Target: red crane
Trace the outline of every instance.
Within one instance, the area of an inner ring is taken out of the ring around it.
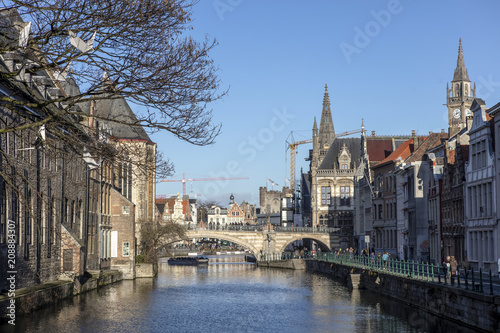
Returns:
[[[183,173],[183,178],[181,179],[163,179],[160,181],[165,182],[182,182],[183,188],[183,196],[186,195],[186,182],[189,181],[209,181],[230,180],[239,180],[250,179],[247,177],[225,177],[205,178],[190,178],[186,179],[185,177],[185,173]]]

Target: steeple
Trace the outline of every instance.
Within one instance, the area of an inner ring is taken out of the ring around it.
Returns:
[[[475,83],[473,88],[471,88],[471,84],[465,64],[463,54],[461,39],[459,39],[459,43],[457,64],[451,84],[450,86],[447,82],[447,101],[449,130],[449,135],[451,136],[467,126],[466,120],[471,114],[470,107],[476,95]]]
[[[320,125],[319,130],[319,145],[320,149],[327,149],[332,143],[335,138],[335,133],[333,124],[332,119],[330,101],[327,85],[325,83],[325,90],[323,102],[322,113]]]
[[[314,117],[313,132],[313,137],[318,135],[318,129],[317,125],[316,116]]]
[[[455,70],[453,80],[452,82],[459,81],[470,81],[469,79],[467,70],[465,66],[462,47],[461,38],[459,40],[459,48],[458,53],[457,66]]]

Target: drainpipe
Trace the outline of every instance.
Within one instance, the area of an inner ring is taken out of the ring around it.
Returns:
[[[84,249],[85,247],[84,254],[84,271],[88,270],[87,269],[88,244],[88,236],[89,214],[89,208],[90,186],[90,168],[87,162],[86,164],[86,176],[85,205],[84,210],[85,208],[84,229]]]

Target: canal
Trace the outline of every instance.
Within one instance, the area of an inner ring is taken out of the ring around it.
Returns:
[[[182,266],[170,266],[164,261],[160,262],[158,278],[152,279],[137,279],[133,281],[125,281],[72,298],[18,319],[16,327],[0,326],[0,332],[177,332],[364,332],[469,332],[461,327],[365,291],[348,291],[346,287],[325,276],[308,272],[258,268],[244,261],[243,256],[212,256],[210,265],[204,267]]]

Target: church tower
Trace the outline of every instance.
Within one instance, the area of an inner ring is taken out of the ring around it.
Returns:
[[[320,125],[319,130],[319,149],[321,150],[328,151],[329,146],[330,146],[335,138],[335,133],[332,118],[330,102],[327,85],[325,83],[325,90],[323,102],[322,112]]]
[[[457,65],[451,85],[451,90],[448,83],[447,86],[447,101],[449,125],[449,135],[452,136],[467,126],[467,118],[472,116],[470,108],[476,95],[475,82],[474,84],[474,88],[471,87],[471,82],[469,79],[467,70],[465,66],[461,41],[460,38],[459,43]]]
[[[321,120],[319,126],[319,131],[315,116],[314,121],[312,134],[313,142],[313,147],[311,163],[311,167],[312,171],[320,165],[328,150],[335,138],[335,133],[332,118],[329,94],[327,85],[325,83],[325,91],[323,101]]]

